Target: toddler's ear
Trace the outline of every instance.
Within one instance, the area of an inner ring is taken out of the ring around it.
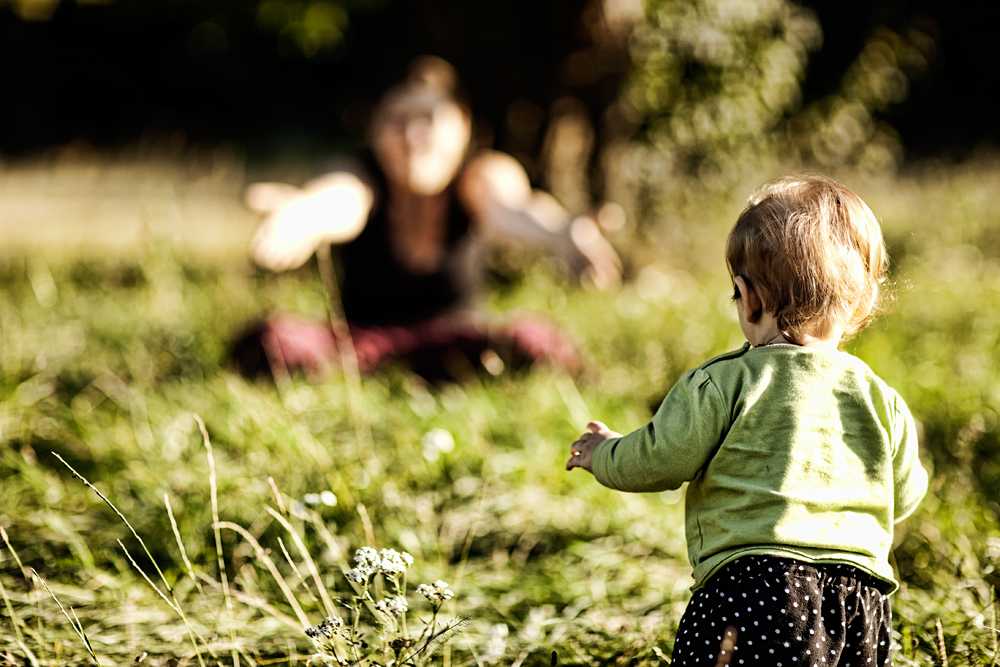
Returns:
[[[759,295],[753,287],[747,283],[745,279],[741,276],[735,276],[734,281],[736,289],[739,295],[737,302],[737,307],[742,309],[746,321],[750,323],[755,323],[759,321],[763,310],[763,305]]]

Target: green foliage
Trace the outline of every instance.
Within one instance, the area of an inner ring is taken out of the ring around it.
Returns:
[[[669,164],[683,170],[697,170],[702,166],[720,169],[722,160],[738,162],[763,150],[773,151],[773,138],[788,113],[798,105],[809,52],[819,47],[822,31],[813,15],[790,2],[779,0],[699,0],[694,2],[661,0],[646,4],[647,22],[636,31],[633,58],[637,65],[627,93],[627,100],[647,121],[647,132],[652,144]]]
[[[922,74],[935,44],[926,34],[911,29],[905,36],[878,26],[837,87],[824,97],[804,104],[802,91],[810,55],[822,46],[822,28],[813,14],[790,0],[655,0],[646,4],[646,21],[634,33],[632,55],[635,66],[622,101],[628,115],[639,119],[648,146],[636,147],[633,159],[652,189],[685,182],[680,176],[695,176],[714,189],[734,187],[748,174],[772,168],[778,163],[810,163],[826,168],[850,165],[869,171],[895,170],[903,150],[893,129],[877,116],[907,96],[909,78]]]
[[[257,25],[263,31],[277,34],[279,48],[284,56],[297,54],[312,57],[323,51],[329,51],[340,45],[344,38],[344,33],[349,21],[348,10],[341,4],[328,1],[316,1],[310,2],[279,0],[261,0],[256,7]]]
[[[179,2],[167,0],[163,2],[134,3],[121,11],[134,19],[141,17],[147,20],[159,13],[161,19],[182,16],[190,26],[185,41],[191,54],[200,57],[213,57],[221,55],[231,46],[240,47],[254,40],[254,31],[272,39],[275,50],[282,57],[309,59],[330,54],[343,46],[351,12],[380,9],[384,0],[255,0],[249,3],[215,2]],[[31,21],[46,21],[52,19],[61,0],[0,0],[0,8],[8,4],[21,19]],[[130,0],[101,0],[97,3],[75,0],[80,5],[119,3],[127,6]]]
[[[904,35],[877,25],[861,51],[845,73],[838,90],[810,104],[790,118],[786,131],[789,144],[798,152],[798,159],[810,161],[825,168],[852,164],[864,171],[875,173],[892,172],[903,162],[903,147],[894,129],[880,117],[890,106],[905,101],[911,81],[925,72],[935,51],[934,41],[922,31],[911,28]]]
[[[248,383],[220,364],[228,343],[249,320],[279,307],[324,317],[324,296],[314,269],[281,276],[260,275],[241,263],[183,262],[158,242],[134,259],[89,261],[7,258],[0,266],[0,521],[10,546],[0,546],[0,579],[4,601],[0,639],[14,660],[50,665],[90,661],[84,644],[27,568],[35,568],[71,616],[75,614],[101,664],[126,663],[145,653],[144,664],[217,662],[302,663],[318,650],[304,632],[333,613],[347,609],[359,592],[345,575],[353,548],[374,543],[413,553],[409,582],[449,581],[456,600],[442,602],[442,617],[470,616],[469,626],[433,654],[441,664],[549,664],[554,650],[559,664],[665,664],[689,593],[681,494],[621,494],[602,488],[581,471],[563,471],[569,445],[588,418],[599,418],[622,431],[642,425],[679,373],[740,343],[722,260],[723,242],[742,198],[689,198],[663,201],[672,216],[642,238],[615,240],[629,251],[632,277],[616,295],[564,290],[543,264],[493,292],[490,308],[545,311],[577,336],[591,363],[581,379],[544,368],[434,388],[396,367],[363,380],[359,389],[337,378],[311,385],[298,377],[279,387]],[[899,665],[927,664],[938,654],[937,619],[951,664],[990,664],[997,650],[993,605],[998,564],[997,429],[1000,341],[995,324],[1000,281],[995,164],[884,180],[845,177],[882,217],[894,264],[897,305],[849,346],[904,395],[921,424],[925,463],[935,472],[931,493],[915,515],[901,526],[895,557],[905,585],[894,601]],[[107,496],[149,548],[148,556],[116,513],[52,454],[57,454]],[[394,596],[393,582],[375,577],[368,588],[374,603]],[[417,634],[431,615],[415,595],[410,612]],[[138,574],[129,556],[184,614],[183,620]],[[212,467],[195,415],[203,419],[212,447]],[[377,622],[362,641],[381,648]],[[216,526],[225,574],[217,566]],[[362,623],[379,618],[365,606]],[[149,555],[164,572],[160,582]]]

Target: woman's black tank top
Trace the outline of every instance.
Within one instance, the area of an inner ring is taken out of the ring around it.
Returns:
[[[370,154],[364,162],[375,188],[375,201],[365,228],[357,238],[339,249],[342,269],[341,289],[345,318],[354,325],[406,325],[473,307],[481,282],[483,262],[477,245],[470,236],[470,219],[455,197],[454,182],[448,187],[450,198],[443,263],[438,270],[427,274],[413,274],[401,265],[393,253],[389,236],[385,202],[387,187],[384,175]]]

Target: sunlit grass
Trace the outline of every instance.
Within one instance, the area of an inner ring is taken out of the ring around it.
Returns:
[[[278,307],[324,317],[324,293],[314,266],[285,276],[261,275],[235,254],[189,256],[190,239],[147,238],[129,251],[102,258],[89,251],[26,249],[0,262],[0,523],[10,540],[0,547],[3,650],[15,661],[48,665],[93,662],[85,644],[29,568],[35,568],[87,638],[101,664],[126,663],[144,654],[148,664],[251,663],[303,663],[315,651],[282,581],[312,627],[329,615],[316,578],[334,602],[351,594],[343,573],[354,550],[370,544],[413,554],[410,587],[443,579],[456,591],[441,613],[470,616],[470,625],[434,655],[441,664],[550,664],[553,649],[561,664],[666,663],[689,586],[681,494],[624,495],[604,489],[583,473],[563,471],[568,446],[588,418],[598,418],[621,430],[641,426],[680,372],[739,344],[721,246],[742,199],[735,196],[679,201],[660,226],[626,230],[614,239],[628,259],[628,284],[616,295],[566,290],[542,262],[498,283],[488,306],[495,311],[518,308],[545,312],[575,336],[590,357],[579,379],[545,368],[432,388],[397,367],[363,380],[359,390],[337,378],[313,385],[295,377],[287,388],[248,383],[222,365],[227,343],[251,320]],[[1000,552],[998,519],[1000,379],[1000,205],[994,196],[1000,170],[984,164],[877,181],[843,176],[881,215],[893,258],[897,305],[848,346],[905,395],[922,427],[925,462],[935,470],[931,495],[902,528],[895,556],[906,583],[895,602],[900,665],[928,664],[939,651],[935,622],[939,619],[951,664],[990,664],[995,655],[994,585]],[[113,509],[58,461],[57,455],[101,491],[147,544],[148,555]],[[164,593],[181,609],[190,626],[143,580],[137,568],[159,584],[153,561],[163,570]],[[215,206],[237,206],[238,185],[226,180]],[[216,525],[230,594],[227,600],[216,554]],[[165,206],[147,222],[153,228],[177,209]],[[176,194],[190,191],[186,176],[174,174]],[[278,517],[283,517],[302,540],[301,550]],[[199,417],[212,444],[212,469]]]

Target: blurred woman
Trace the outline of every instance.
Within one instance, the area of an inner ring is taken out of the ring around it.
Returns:
[[[484,272],[483,244],[506,237],[536,243],[565,261],[572,271],[602,289],[618,284],[620,261],[590,217],[572,218],[551,196],[531,189],[526,173],[514,157],[490,150],[470,157],[471,115],[457,90],[457,78],[451,66],[436,57],[422,57],[412,63],[408,77],[385,93],[375,108],[371,134],[371,154],[354,164],[344,164],[299,188],[275,182],[252,185],[246,195],[248,206],[266,215],[252,241],[252,256],[260,266],[277,271],[300,267],[321,245],[339,245],[343,310],[359,369],[365,373],[398,358],[428,378],[453,377],[481,364],[494,372],[504,365],[547,361],[576,371],[580,357],[568,338],[540,317],[491,320],[475,309]],[[276,366],[320,376],[334,368],[343,348],[330,326],[279,314],[253,330],[234,350],[237,363],[246,374],[273,373]]]

